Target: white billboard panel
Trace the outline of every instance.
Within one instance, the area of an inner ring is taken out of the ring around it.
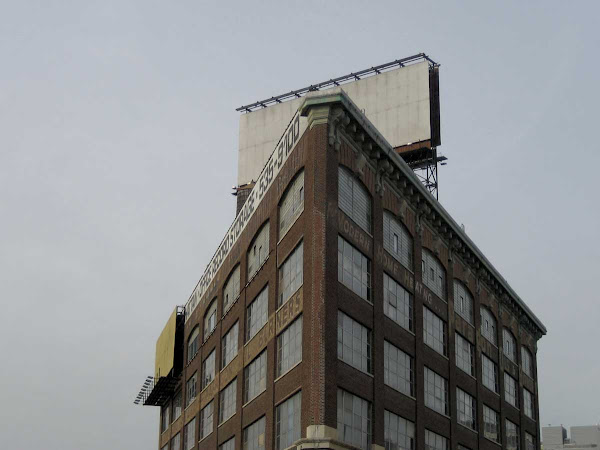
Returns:
[[[431,139],[430,90],[429,63],[425,61],[385,72],[340,86],[350,97],[394,148]],[[240,118],[238,168],[238,185],[243,185],[257,179],[281,135],[281,130],[286,129],[303,99],[299,98],[243,114]],[[302,117],[300,135],[304,131],[307,119]],[[326,88],[320,92],[327,92]]]

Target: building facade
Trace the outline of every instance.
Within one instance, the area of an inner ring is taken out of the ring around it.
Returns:
[[[307,96],[297,114],[307,119],[306,131],[295,137],[293,122],[258,181],[238,217],[247,221],[234,238],[223,240],[227,248],[211,279],[186,306],[185,319],[179,322],[183,338],[174,347],[182,362],[163,377],[158,373],[144,398],[145,403],[162,406],[157,448],[164,450],[221,449],[443,449],[538,449],[540,443],[536,354],[538,339],[546,332],[545,328],[342,90]]]
[[[567,449],[572,450],[580,450],[598,448],[600,447],[600,425],[578,426],[572,426],[570,429],[570,438],[567,438],[567,430],[561,425],[555,426],[542,427],[542,445],[545,450],[563,450]]]

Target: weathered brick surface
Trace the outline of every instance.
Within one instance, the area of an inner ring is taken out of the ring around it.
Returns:
[[[219,321],[215,331],[202,345],[198,354],[184,370],[181,385],[196,371],[200,371],[202,361],[215,348],[218,365],[221,357],[221,337],[239,320],[239,353],[234,363],[239,371],[226,370],[214,381],[216,385],[202,394],[162,436],[159,442],[161,446],[195,415],[199,421],[199,405],[215,399],[214,432],[207,438],[195,446],[199,449],[212,449],[232,437],[236,436],[236,448],[241,448],[243,428],[266,415],[266,449],[274,448],[276,406],[298,390],[302,391],[302,432],[304,437],[306,426],[322,424],[337,428],[337,389],[340,387],[373,402],[373,443],[384,446],[384,410],[389,410],[416,423],[417,437],[416,448],[423,448],[426,428],[449,438],[451,449],[459,443],[473,449],[499,448],[483,437],[482,410],[484,403],[500,412],[502,421],[507,418],[520,425],[523,449],[525,430],[539,439],[536,423],[503,400],[503,371],[509,371],[523,385],[536,395],[536,417],[537,413],[537,383],[520,372],[520,367],[503,357],[500,350],[480,336],[480,305],[486,305],[497,319],[498,342],[502,342],[502,327],[510,329],[517,341],[519,360],[522,344],[529,348],[534,359],[535,374],[536,341],[521,325],[513,313],[501,307],[498,299],[467,265],[450,250],[449,244],[439,237],[423,218],[418,226],[417,212],[410,204],[410,199],[402,197],[387,183],[382,196],[376,190],[376,168],[367,163],[358,171],[355,146],[344,138],[338,151],[328,144],[326,124],[320,124],[306,131],[219,272],[207,296],[217,300]],[[249,363],[244,346],[246,308],[268,283],[269,289],[269,316],[276,313],[278,285],[278,268],[301,240],[304,246],[303,321],[303,354],[301,363],[275,382],[276,336],[266,343],[267,359],[267,390],[247,405],[243,405],[243,367]],[[372,350],[373,374],[363,373],[337,359],[337,310],[341,310],[372,330]],[[338,208],[338,168],[340,164],[354,170],[373,198],[373,235],[365,232]],[[354,294],[337,280],[337,235],[342,236],[365,254],[371,261],[372,304]],[[385,339],[414,357],[415,397],[410,398],[384,385],[383,347]],[[383,314],[383,275],[384,271],[412,294],[414,299],[414,333],[403,329]],[[383,210],[390,211],[402,221],[414,239],[414,270],[407,270],[383,249]],[[305,172],[304,211],[282,239],[278,234],[278,206],[285,189],[302,168]],[[423,374],[425,365],[449,380],[450,418],[424,407]],[[440,299],[421,283],[421,248],[426,248],[439,258],[446,271],[446,299]],[[425,305],[446,321],[448,328],[448,358],[423,344],[423,309]],[[246,253],[256,233],[268,219],[270,223],[269,257],[258,273],[248,282]],[[456,386],[477,398],[479,434],[456,424]],[[476,379],[455,367],[454,334],[456,330],[476,346]],[[237,376],[237,413],[224,424],[218,427],[218,394],[233,377]],[[474,326],[454,313],[453,283],[455,278],[464,283],[474,298]],[[224,282],[238,263],[241,268],[241,295],[222,319],[222,293]],[[481,351],[499,365],[500,396],[481,385]],[[186,338],[198,324],[202,336],[203,318],[210,300],[200,305],[185,326]]]

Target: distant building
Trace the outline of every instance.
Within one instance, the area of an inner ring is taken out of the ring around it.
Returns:
[[[161,408],[158,444],[159,450],[298,450],[319,449],[538,450],[540,445],[537,372],[537,342],[546,332],[546,328],[431,193],[433,178],[419,179],[402,155],[432,159],[435,138],[403,150],[394,148],[341,87],[329,91],[308,93],[279,132],[283,137],[266,163],[258,174],[240,180],[249,185],[236,218],[184,308],[176,308],[157,342],[155,376],[149,377],[136,402]],[[407,71],[419,84],[425,95],[430,92],[428,81],[435,67],[425,64]],[[209,211],[211,198],[202,200]]]
[[[571,436],[569,439],[567,436],[567,430],[562,426],[551,426],[542,428],[542,432],[543,446],[544,450],[563,449],[576,450],[600,448],[600,425],[580,426],[574,426],[570,428]]]

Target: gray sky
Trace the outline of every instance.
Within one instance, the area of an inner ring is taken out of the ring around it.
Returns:
[[[402,2],[270,2],[211,5],[200,2],[110,1],[95,2],[0,2],[0,352],[4,362],[0,383],[0,434],[4,447],[23,449],[157,449],[159,409],[132,405],[143,379],[153,372],[155,341],[174,306],[185,302],[234,216],[235,202],[230,193],[236,179],[238,116],[236,106],[366,67],[424,51],[441,64],[442,152],[451,159],[440,173],[440,200],[549,329],[538,353],[541,423],[587,424],[600,421],[599,300],[598,287],[600,211],[596,183],[600,155],[597,141],[599,45],[597,2],[449,2],[409,4]]]

